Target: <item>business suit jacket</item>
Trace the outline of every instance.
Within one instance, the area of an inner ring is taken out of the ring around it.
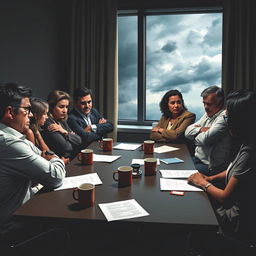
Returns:
[[[195,114],[188,111],[184,111],[177,119],[173,125],[172,126],[170,130],[166,130],[167,129],[170,119],[165,117],[166,116],[162,116],[157,126],[161,128],[165,129],[162,133],[156,132],[152,132],[151,130],[150,138],[156,141],[164,142],[181,143],[186,143],[187,141],[185,138],[184,134],[187,127],[195,121]],[[175,129],[180,128],[177,130]]]
[[[87,132],[85,131],[85,127],[87,127],[87,124],[83,117],[81,113],[74,108],[69,114],[67,122],[71,129],[77,134],[81,137],[84,145],[85,146],[89,145],[92,141],[96,141],[101,140],[104,134],[108,133],[113,131],[113,127],[112,123],[108,122],[101,124],[99,124],[99,120],[104,117],[94,108],[91,109],[90,115],[91,123],[96,125],[97,129],[96,132]]]

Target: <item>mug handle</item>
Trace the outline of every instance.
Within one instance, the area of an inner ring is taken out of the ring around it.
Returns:
[[[76,188],[74,189],[72,194],[74,199],[77,200],[79,200],[78,195],[78,188]]]
[[[77,158],[80,162],[81,160],[81,153],[78,153],[77,156]]]
[[[116,174],[118,174],[118,171],[114,171],[113,174],[113,179],[116,181],[120,181],[116,178]]]

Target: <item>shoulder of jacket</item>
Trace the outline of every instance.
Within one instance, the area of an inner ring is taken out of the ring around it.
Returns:
[[[186,112],[185,110],[182,114],[182,116],[187,117],[195,117],[195,114],[186,110]]]

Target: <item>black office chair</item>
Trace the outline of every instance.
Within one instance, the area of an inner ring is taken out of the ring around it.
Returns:
[[[6,247],[6,254],[0,254],[11,256],[36,256],[52,256],[50,255],[59,256],[66,256],[70,255],[69,252],[69,241],[70,237],[68,232],[63,229],[59,228],[52,228],[52,229],[42,232],[38,234],[23,241],[16,243],[12,243]]]
[[[220,233],[222,232],[217,232],[218,242],[220,244],[221,252],[222,253],[218,255],[227,255],[227,253],[228,253],[233,256],[242,256],[240,255],[247,256],[255,256],[256,254],[256,243],[251,241],[242,240],[238,238],[226,234]]]

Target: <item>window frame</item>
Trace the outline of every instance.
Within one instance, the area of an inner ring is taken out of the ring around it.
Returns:
[[[138,44],[137,69],[138,76],[137,93],[137,120],[121,119],[118,118],[118,125],[128,125],[151,126],[152,122],[158,121],[160,120],[146,120],[146,17],[154,15],[163,15],[188,14],[192,14],[215,13],[223,13],[223,6],[212,6],[210,7],[202,7],[180,8],[176,8],[156,10],[139,9],[137,10],[119,10],[117,16],[117,17],[126,16],[137,16],[137,30],[138,28],[137,35]],[[222,57],[223,55],[223,39],[222,41]],[[144,100],[138,100],[142,98]],[[222,73],[221,78],[222,80]]]

